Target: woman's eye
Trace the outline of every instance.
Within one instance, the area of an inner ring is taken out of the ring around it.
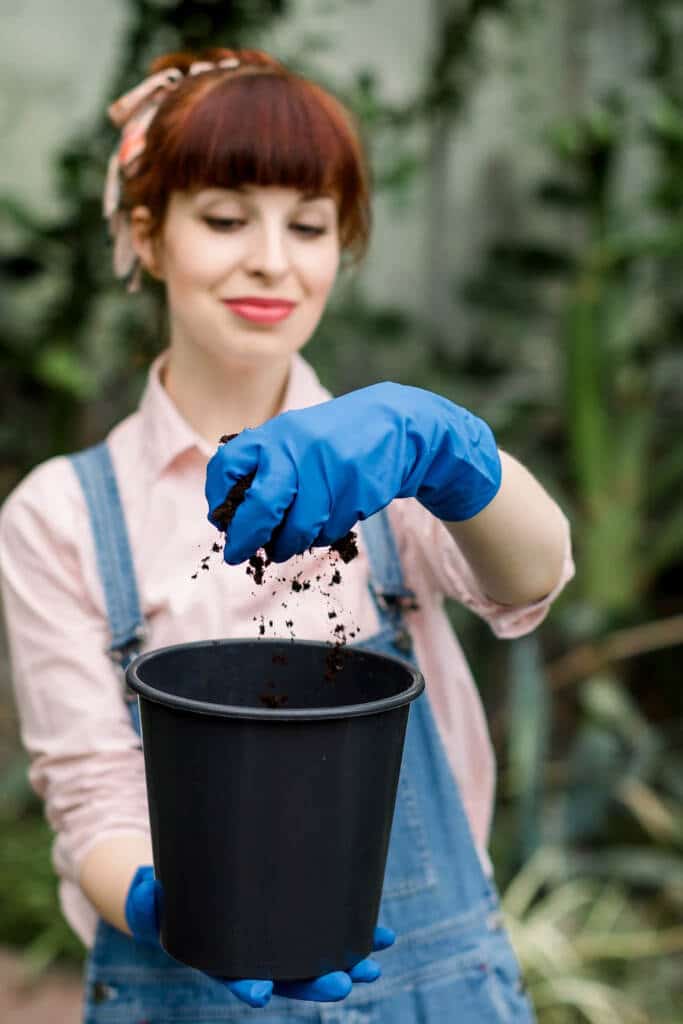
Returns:
[[[204,219],[208,226],[217,230],[229,230],[235,226],[245,224],[244,220],[237,218],[227,218],[205,217]],[[291,226],[301,233],[312,237],[319,236],[325,233],[325,228],[316,226],[296,223]]]
[[[308,234],[312,236],[317,236],[321,235],[325,233],[325,228],[310,225],[300,224],[292,225],[303,233]]]
[[[223,218],[205,217],[205,222],[211,227],[219,230],[224,229],[228,229],[236,224],[241,224],[245,222],[236,218]]]

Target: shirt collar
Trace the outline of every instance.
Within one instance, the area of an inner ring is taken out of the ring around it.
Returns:
[[[168,358],[169,350],[165,349],[154,360],[149,369],[145,388],[138,407],[148,455],[154,475],[159,475],[179,456],[190,450],[198,451],[207,461],[215,452],[216,448],[199,435],[178,410],[161,382],[161,374]],[[327,400],[332,396],[320,383],[315,370],[296,352],[292,358],[287,386],[280,412],[307,407]]]

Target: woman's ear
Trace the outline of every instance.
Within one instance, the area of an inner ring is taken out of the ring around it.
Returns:
[[[132,241],[133,247],[142,265],[151,275],[159,280],[163,280],[163,268],[161,254],[161,238],[152,230],[153,222],[151,212],[147,206],[137,206],[132,209],[130,216]]]

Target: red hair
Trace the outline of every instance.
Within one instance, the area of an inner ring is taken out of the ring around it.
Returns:
[[[291,186],[307,193],[331,195],[337,202],[341,250],[348,250],[356,264],[366,253],[371,225],[370,173],[359,131],[353,116],[342,103],[318,85],[293,72],[263,51],[210,48],[197,52],[170,53],[155,59],[150,66],[150,75],[173,66],[187,74],[193,61],[217,61],[234,56],[240,59],[240,68],[233,70],[217,68],[184,78],[164,100],[147,131],[145,148],[135,174],[123,185],[122,206],[129,210],[140,204],[149,207],[154,231],[161,229],[171,192],[212,187],[234,188],[242,184]]]

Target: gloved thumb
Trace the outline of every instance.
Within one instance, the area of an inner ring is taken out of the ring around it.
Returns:
[[[154,878],[154,870],[152,866],[142,866],[137,869],[128,891],[125,906],[125,918],[133,936],[139,941],[158,946],[159,937],[162,891],[161,883]]]

